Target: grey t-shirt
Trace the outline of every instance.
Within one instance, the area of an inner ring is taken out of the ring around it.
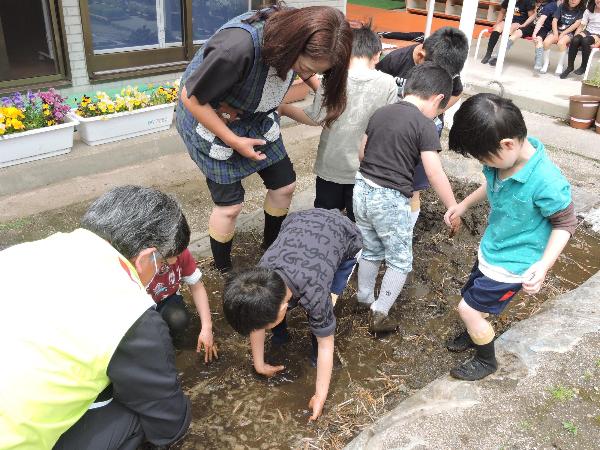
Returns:
[[[368,121],[372,114],[380,107],[397,101],[397,87],[393,77],[377,70],[350,70],[348,74],[347,95],[347,108],[331,128],[324,128],[321,135],[314,167],[314,173],[319,177],[327,181],[342,184],[354,184],[355,176],[359,166],[359,150]],[[326,117],[326,109],[321,107],[323,90],[319,89],[311,106],[303,110],[312,120],[319,122]]]
[[[441,146],[436,127],[433,121],[425,116],[414,104],[406,101],[400,101],[399,103],[388,105],[377,110],[370,119],[366,132],[368,138],[365,150],[365,155],[360,165],[360,172],[363,177],[381,186],[400,191],[407,199],[413,196],[413,182],[415,166],[421,161],[421,151],[439,151]]]
[[[328,210],[315,208],[289,214],[283,222],[279,235],[260,260],[257,266],[273,269],[280,275],[292,293],[290,308],[299,305],[306,310],[311,331],[316,337],[326,337],[334,334],[336,323],[331,296],[331,287],[334,275],[342,263],[355,257],[362,246],[361,235],[355,224],[337,210]]]

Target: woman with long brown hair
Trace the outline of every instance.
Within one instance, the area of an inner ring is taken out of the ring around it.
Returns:
[[[288,210],[295,186],[296,175],[281,138],[277,109],[296,74],[315,90],[318,86],[317,73],[323,74],[324,103],[327,113],[324,123],[329,126],[343,112],[346,102],[346,81],[352,43],[351,29],[343,14],[334,8],[318,6],[296,9],[277,5],[270,8],[236,17],[220,28],[197,53],[182,77],[182,90],[177,112],[177,128],[185,143],[191,156],[205,176],[214,205],[209,221],[210,242],[216,268],[223,271],[231,269],[231,246],[237,217],[241,211],[245,193],[240,181],[252,173],[258,173],[267,189],[264,205],[265,221],[263,248],[267,248],[275,239]]]

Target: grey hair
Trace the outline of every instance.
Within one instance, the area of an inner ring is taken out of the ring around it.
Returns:
[[[155,247],[161,256],[166,258],[178,255],[189,245],[190,231],[187,221],[177,201],[170,196],[156,189],[130,185],[113,188],[93,202],[81,220],[81,227],[91,231],[106,240],[127,259],[131,259],[147,248]]]

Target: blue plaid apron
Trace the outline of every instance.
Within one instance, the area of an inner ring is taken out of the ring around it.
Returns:
[[[180,101],[177,108],[176,119],[176,126],[188,149],[188,153],[206,177],[219,184],[232,184],[283,159],[286,154],[279,127],[279,117],[276,111],[293,80],[293,71],[289,71],[285,81],[278,77],[275,69],[266,65],[261,58],[261,46],[264,22],[249,24],[241,22],[253,14],[249,12],[235,18],[224,25],[216,32],[229,28],[242,28],[251,34],[254,46],[254,63],[245,81],[234,87],[222,98],[210,103],[217,110],[222,103],[238,111],[237,119],[227,125],[237,136],[262,139],[268,143],[255,148],[266,155],[266,159],[261,161],[249,160],[233,150],[196,120]],[[182,87],[190,75],[199,67],[203,60],[203,47],[196,54],[184,73],[181,80]]]

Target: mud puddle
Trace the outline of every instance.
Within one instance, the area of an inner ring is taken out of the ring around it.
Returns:
[[[222,449],[341,448],[364,428],[413,392],[443,374],[470,355],[448,353],[443,344],[462,328],[455,308],[460,299],[459,289],[466,280],[475,259],[479,240],[486,224],[487,204],[470,210],[460,234],[450,239],[441,221],[443,209],[434,193],[423,194],[423,210],[415,231],[414,268],[398,301],[391,313],[400,323],[400,331],[376,340],[367,332],[367,313],[358,311],[355,296],[356,283],[355,276],[337,304],[336,361],[324,414],[317,423],[308,424],[308,402],[314,391],[315,371],[308,363],[310,340],[305,315],[299,308],[291,312],[288,321],[292,339],[283,351],[270,349],[267,336],[266,359],[273,364],[285,364],[286,371],[268,380],[253,373],[249,343],[246,339],[233,332],[222,316],[221,299],[222,278],[210,269],[209,260],[201,261],[212,310],[215,336],[219,346],[220,359],[207,367],[194,351],[199,324],[196,316],[178,347],[177,362],[184,388],[192,400],[194,418],[187,437],[175,447],[181,449],[217,448]],[[505,331],[513,322],[525,319],[537,311],[545,300],[577,286],[600,269],[600,236],[581,226],[550,275],[541,293],[535,296],[520,294],[493,324],[498,333]],[[260,257],[260,236],[251,232],[236,235],[234,246],[234,263],[238,267],[254,265]],[[477,186],[454,184],[455,191],[461,199]]]

